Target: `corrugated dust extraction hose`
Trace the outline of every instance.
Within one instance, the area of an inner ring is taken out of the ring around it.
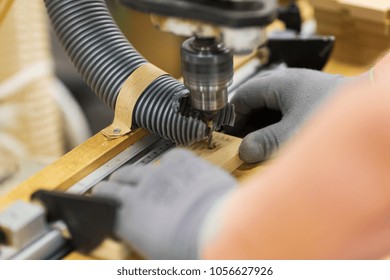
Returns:
[[[114,110],[117,97],[122,86],[131,73],[141,65],[147,62],[133,47],[127,40],[117,26],[108,10],[104,0],[45,0],[48,13],[55,31],[65,50],[84,79],[99,97]],[[162,76],[153,82],[140,97],[134,109],[133,116],[133,124],[183,145],[190,145],[206,138],[206,126],[203,122],[191,117],[187,117],[177,113],[175,109],[179,98],[188,94],[188,90],[179,82],[170,76]]]

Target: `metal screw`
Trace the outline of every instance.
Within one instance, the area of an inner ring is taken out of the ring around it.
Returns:
[[[117,134],[121,132],[121,129],[119,128],[115,128],[113,131],[113,133]]]

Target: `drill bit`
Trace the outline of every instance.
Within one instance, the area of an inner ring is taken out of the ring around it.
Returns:
[[[207,140],[208,145],[208,149],[214,149],[215,147],[213,140],[213,121],[211,120],[207,122],[208,128],[208,142]]]

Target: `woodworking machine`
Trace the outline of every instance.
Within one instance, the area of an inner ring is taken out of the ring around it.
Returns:
[[[182,44],[182,68],[184,84],[191,93],[186,105],[199,112],[208,130],[207,134],[210,149],[212,145],[212,131],[219,127],[214,124],[227,106],[230,97],[238,86],[266,67],[282,62],[292,67],[302,67],[321,69],[329,57],[334,38],[327,37],[303,38],[298,35],[283,37],[267,37],[264,28],[278,16],[276,1],[266,0],[120,0],[128,7],[151,14],[151,20],[158,29],[179,35],[191,37]],[[175,147],[176,132],[180,143],[189,132],[166,131],[142,115],[145,110],[152,113],[160,108],[147,107],[143,108],[143,104],[154,104],[140,98],[138,106],[134,112],[135,122],[139,122],[137,126],[147,128],[155,134],[148,134],[138,131],[138,135],[143,135],[136,141],[130,141],[133,134],[124,136],[126,140],[116,140],[107,143],[101,134],[93,137],[98,140],[105,155],[111,155],[106,161],[96,160],[97,164],[92,166],[86,152],[80,159],[86,162],[82,172],[74,171],[77,181],[57,182],[65,192],[39,191],[32,193],[31,203],[18,201],[0,214],[0,259],[60,259],[72,250],[88,253],[100,244],[106,238],[115,238],[113,231],[116,214],[119,204],[114,201],[85,196],[95,184],[104,179],[123,164],[144,165],[156,160],[169,149]],[[70,41],[79,35],[78,25],[65,28],[61,21],[67,19],[63,11],[77,6],[66,4],[73,1],[53,0],[45,0],[51,18],[56,31],[76,66],[89,84],[106,103],[113,107],[119,86],[123,83],[127,70],[132,71],[144,61],[129,47],[122,44],[120,49],[112,44],[123,39],[118,37],[113,40],[106,40],[110,46],[103,46],[98,56],[98,48],[84,42],[91,36],[91,42],[99,44],[105,40],[94,36],[91,25],[83,29],[88,34],[82,37],[81,43]],[[174,89],[179,93],[184,91],[182,85],[167,78],[160,78],[145,91],[154,89],[163,93]],[[27,190],[43,188],[58,190],[58,186],[45,186],[46,182],[33,179],[24,185]],[[96,5],[91,1],[77,1],[80,8],[75,10],[74,16],[78,21],[90,5]],[[235,65],[236,71],[233,78],[233,58],[235,54],[251,54]],[[122,48],[126,51],[131,63],[118,64],[126,59],[121,56],[113,57]],[[39,174],[53,172],[50,176],[56,176],[56,171],[62,172],[56,163]],[[72,151],[76,158],[78,151],[94,150],[87,143]],[[268,50],[266,59],[259,57],[255,51],[260,47]],[[291,16],[283,12],[283,18],[288,22],[292,19],[296,26],[296,13]],[[111,29],[104,32],[96,28],[96,33],[106,37],[109,32],[117,36]],[[103,67],[106,61],[112,62],[107,71]],[[111,146],[121,147],[114,155]],[[163,117],[171,114],[164,111],[160,116],[163,123]],[[199,131],[190,127],[191,132],[201,133],[202,126]],[[66,162],[69,157],[65,157],[58,162]],[[178,126],[186,121],[180,119]],[[69,19],[69,25],[76,21]],[[121,143],[129,143],[125,148]],[[103,1],[96,1],[102,5]]]
[[[266,39],[264,28],[276,18],[276,0],[203,0],[199,1],[187,0],[170,0],[166,1],[158,0],[123,0],[122,2],[132,8],[140,11],[152,14],[152,21],[156,27],[163,31],[182,36],[192,37],[183,43],[181,55],[182,61],[182,73],[185,86],[190,90],[191,107],[201,112],[202,118],[208,128],[209,148],[212,148],[212,133],[214,129],[213,123],[217,115],[228,103],[228,87],[232,84],[233,74],[233,54],[250,54],[261,45],[265,43]]]

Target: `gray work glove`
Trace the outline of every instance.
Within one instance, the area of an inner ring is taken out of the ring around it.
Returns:
[[[281,121],[251,133],[244,138],[240,147],[239,154],[242,160],[248,163],[253,163],[262,161],[268,159],[277,148],[288,139],[295,134],[304,122],[316,108],[342,84],[349,80],[349,79],[339,75],[333,75],[314,70],[287,68],[288,69],[276,70],[262,73],[255,77],[239,89],[231,101],[235,106],[237,117],[235,129],[245,126],[247,116],[255,109],[269,109],[281,111],[282,117]]]
[[[135,250],[144,257],[148,259],[198,259],[203,241],[208,239],[204,235],[211,231],[205,227],[209,226],[210,216],[214,216],[215,209],[236,184],[235,179],[224,171],[198,158],[188,151],[180,149],[175,149],[163,156],[158,165],[136,166],[126,166],[113,173],[108,181],[99,183],[94,189],[93,194],[99,196],[107,196],[119,200],[122,204],[116,226],[116,232],[119,238],[123,239]]]

